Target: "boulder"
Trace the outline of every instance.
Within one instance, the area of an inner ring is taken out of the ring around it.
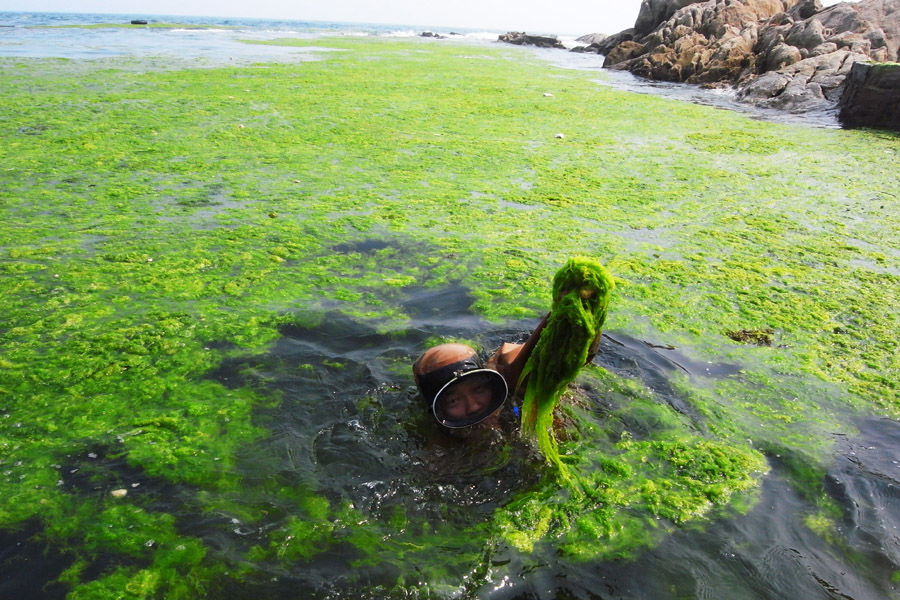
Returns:
[[[638,16],[635,23],[634,30],[635,35],[641,36],[649,33],[656,29],[658,25],[668,20],[677,10],[697,1],[695,0],[642,0]]]
[[[843,2],[823,9],[820,0],[708,0],[704,2],[689,2],[682,0],[644,0],[634,28],[626,35],[614,35],[606,40],[604,67],[631,71],[640,76],[671,81],[704,84],[729,84],[738,87],[738,98],[747,102],[795,111],[833,107],[844,90],[844,81],[856,61],[888,62],[900,60],[900,0],[864,0],[854,3]]]
[[[609,37],[608,35],[600,33],[594,33],[581,36],[574,41],[585,45],[576,46],[571,49],[572,52],[581,53],[600,53],[599,49]]]
[[[645,45],[645,55],[633,56],[633,46],[626,52],[610,50],[605,66],[632,71],[637,74],[665,80],[695,83],[735,82],[755,72],[756,66],[755,48],[759,39],[759,20],[783,13],[790,0],[710,0],[706,2],[693,3],[676,10],[671,17],[646,36],[632,40]],[[788,58],[800,60],[800,56],[787,56],[783,51],[778,59],[786,63]]]
[[[810,50],[824,43],[826,38],[825,28],[821,21],[815,18],[810,19],[794,23],[790,28],[784,38],[785,43],[796,48],[800,49],[804,48]]]
[[[575,41],[586,46],[592,46],[600,44],[610,37],[606,34],[600,33],[592,33],[578,37]]]
[[[609,36],[601,42],[592,44],[598,54],[604,55],[608,55],[610,51],[618,45],[624,42],[634,40],[634,28],[630,28]]]
[[[781,43],[773,47],[771,51],[766,54],[765,58],[763,71],[775,71],[803,60],[799,49],[786,43]]]
[[[627,48],[609,50],[604,66],[631,71],[637,74],[665,80],[693,83],[706,83],[738,80],[752,72],[755,64],[754,49],[757,42],[759,21],[784,12],[795,0],[710,0],[697,3],[684,3],[652,31],[640,38],[637,34],[641,30],[636,22],[634,39]],[[663,14],[652,12],[675,6],[669,3],[657,3],[652,0],[645,0],[642,8],[646,14]],[[634,56],[635,43],[644,45],[644,54]]]
[[[787,15],[791,17],[794,20],[805,20],[822,10],[822,3],[818,0],[801,0],[787,11]]]
[[[886,48],[887,60],[897,61],[900,47],[900,0],[864,0],[854,4],[843,2],[825,9],[815,16],[833,36],[843,35],[845,39],[859,38],[868,40],[872,49]]]
[[[846,78],[846,84],[839,101],[839,120],[844,127],[868,127],[900,130],[900,64],[896,63],[871,63],[855,62]]]
[[[799,112],[832,108],[841,96],[844,88],[844,81],[852,66],[858,60],[867,60],[867,56],[844,49],[799,61],[785,68],[775,71],[770,71],[752,79],[740,88],[737,95],[739,100],[764,107]]]
[[[613,66],[623,64],[630,59],[643,53],[644,49],[644,45],[633,41],[626,41],[617,45],[607,54],[604,60],[604,67]]]
[[[518,45],[528,45],[546,48],[552,48],[565,49],[565,47],[556,37],[550,36],[546,36],[530,35],[523,32],[509,32],[499,36],[497,41]]]

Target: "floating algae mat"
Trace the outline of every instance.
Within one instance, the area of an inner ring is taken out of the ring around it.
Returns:
[[[312,62],[180,70],[140,69],[140,60],[0,60],[0,596],[18,598],[385,598],[896,597],[900,557],[897,546],[898,282],[897,136],[875,132],[820,130],[758,122],[728,112],[604,89],[588,74],[545,67],[517,48],[344,38],[280,42],[344,49]],[[497,432],[470,440],[447,438],[434,428],[416,398],[408,366],[424,347],[452,338],[490,350],[535,328],[552,293],[550,277],[569,256],[593,256],[615,274],[616,295],[594,363],[583,368],[558,401],[557,451],[584,491],[574,495],[522,439],[510,414]],[[732,340],[727,332],[772,330],[768,347]]]

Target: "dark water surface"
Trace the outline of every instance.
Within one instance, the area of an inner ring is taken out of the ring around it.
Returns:
[[[525,338],[537,319],[496,327],[468,311],[473,300],[463,287],[434,290],[409,288],[403,306],[414,321],[407,331],[382,333],[339,313],[327,314],[316,326],[288,325],[267,354],[231,358],[207,376],[233,388],[249,386],[282,399],[276,407],[258,411],[258,422],[270,430],[271,437],[246,451],[239,461],[246,503],[266,504],[268,517],[250,526],[229,514],[210,512],[197,506],[196,490],[151,477],[128,465],[119,447],[97,447],[60,465],[61,486],[76,494],[101,494],[130,485],[130,499],[147,510],[173,513],[181,533],[201,538],[219,560],[243,562],[248,550],[287,521],[291,507],[253,494],[274,479],[286,486],[311,486],[335,504],[348,502],[371,519],[387,520],[400,508],[411,522],[448,523],[464,531],[485,522],[516,493],[532,488],[541,478],[542,463],[516,435],[516,421],[509,409],[499,429],[466,441],[442,434],[426,413],[412,385],[409,365],[432,336],[446,336],[475,340],[485,349]],[[432,592],[432,597],[473,597],[489,599],[645,599],[678,598],[879,600],[898,597],[896,574],[900,565],[900,424],[888,419],[856,419],[857,436],[834,434],[834,452],[823,486],[840,510],[838,533],[818,536],[807,520],[818,512],[817,497],[790,483],[789,466],[774,455],[755,504],[748,513],[682,528],[631,560],[577,562],[560,555],[550,544],[525,555],[501,544],[490,549],[488,584]],[[340,546],[293,565],[253,563],[246,581],[210,596],[225,598],[376,598],[401,576],[414,584],[416,573],[405,573],[393,562],[357,565],[354,551]],[[622,377],[643,383],[663,403],[699,422],[700,418],[669,382],[675,373],[699,379],[733,376],[739,365],[695,362],[679,350],[612,331],[605,336],[596,363]],[[41,544],[38,524],[29,523],[0,537],[0,599],[63,598],[66,588],[53,582],[71,562],[70,556]],[[109,566],[100,556],[90,568],[100,574]],[[601,406],[610,400],[587,392],[587,398]],[[473,574],[461,569],[455,574],[461,583]],[[436,548],[438,557],[454,548]]]
[[[402,507],[411,518],[434,522],[451,522],[462,529],[484,522],[516,492],[532,487],[540,478],[540,461],[518,440],[510,410],[501,430],[474,442],[447,437],[429,420],[411,384],[408,367],[430,336],[444,335],[477,340],[485,349],[524,338],[537,321],[528,320],[497,328],[467,311],[472,300],[463,288],[438,290],[411,290],[404,306],[414,318],[413,327],[399,335],[377,333],[340,314],[328,315],[317,328],[287,326],[269,354],[232,360],[210,375],[227,385],[264,387],[284,398],[278,408],[259,415],[274,434],[262,447],[250,449],[244,459],[248,488],[255,477],[277,477],[294,486],[310,477],[333,502],[348,501],[374,518],[387,519],[395,507]],[[840,532],[831,539],[814,534],[806,520],[818,511],[816,498],[791,484],[787,466],[775,455],[754,507],[746,514],[681,529],[633,560],[576,563],[545,548],[527,556],[502,546],[492,550],[490,584],[470,590],[463,596],[495,599],[612,598],[846,599],[865,600],[897,598],[896,574],[900,560],[900,466],[896,450],[900,445],[900,423],[882,419],[856,419],[859,436],[835,435],[835,452],[823,486],[840,509]],[[675,348],[663,347],[615,331],[605,336],[596,363],[620,376],[640,382],[677,411],[700,420],[669,383],[673,373],[686,373],[693,378],[727,377],[739,371],[739,365],[695,362]],[[330,553],[288,571],[279,568],[234,595],[243,598],[333,597],[379,597],[372,591],[399,576],[392,568],[353,568],[350,554]],[[258,532],[219,531],[222,550]],[[185,522],[184,527],[209,539],[208,525]]]

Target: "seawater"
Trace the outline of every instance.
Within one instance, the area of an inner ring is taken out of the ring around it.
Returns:
[[[281,38],[315,39],[327,36],[374,36],[402,38],[420,37],[425,31],[442,35],[441,42],[462,41],[469,44],[496,44],[501,31],[377,24],[186,16],[38,13],[0,12],[0,57],[91,59],[122,57],[160,60],[172,67],[238,65],[258,62],[314,60],[330,49],[326,47],[306,48],[246,44],[242,40],[269,40]],[[744,113],[756,119],[838,129],[837,108],[795,113],[757,107],[735,100],[735,90],[727,87],[708,89],[693,85],[646,80],[625,72],[603,70],[603,55],[574,53],[565,50],[526,48],[541,59],[564,68],[598,72],[597,84],[632,92],[650,94]],[[118,27],[139,18],[148,22],[185,24],[185,28]],[[569,49],[581,44],[571,37],[560,37],[560,41]],[[79,27],[100,23],[118,26],[88,29]]]
[[[167,58],[180,64],[191,60],[214,66],[238,62],[285,61],[309,58],[309,49],[247,44],[241,40],[268,40],[280,38],[314,39],[325,36],[359,36],[416,37],[431,29],[399,25],[296,21],[237,18],[143,15],[24,13],[0,12],[0,57],[58,58],[69,59],[96,59],[116,57],[149,58]],[[449,38],[476,41],[496,40],[499,33],[489,31],[456,30],[441,33]],[[149,23],[165,23],[184,24],[183,28],[124,27],[133,19],[145,20]],[[108,28],[85,28],[101,23],[111,24]]]

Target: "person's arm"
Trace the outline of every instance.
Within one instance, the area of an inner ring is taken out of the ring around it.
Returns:
[[[588,351],[587,358],[585,365],[590,364],[593,360],[597,353],[600,345],[602,336],[602,332],[598,332],[595,338],[591,344]]]
[[[515,393],[519,378],[549,318],[549,312],[542,320],[523,344],[504,343],[486,362],[487,367],[497,370],[505,379],[511,394]]]

